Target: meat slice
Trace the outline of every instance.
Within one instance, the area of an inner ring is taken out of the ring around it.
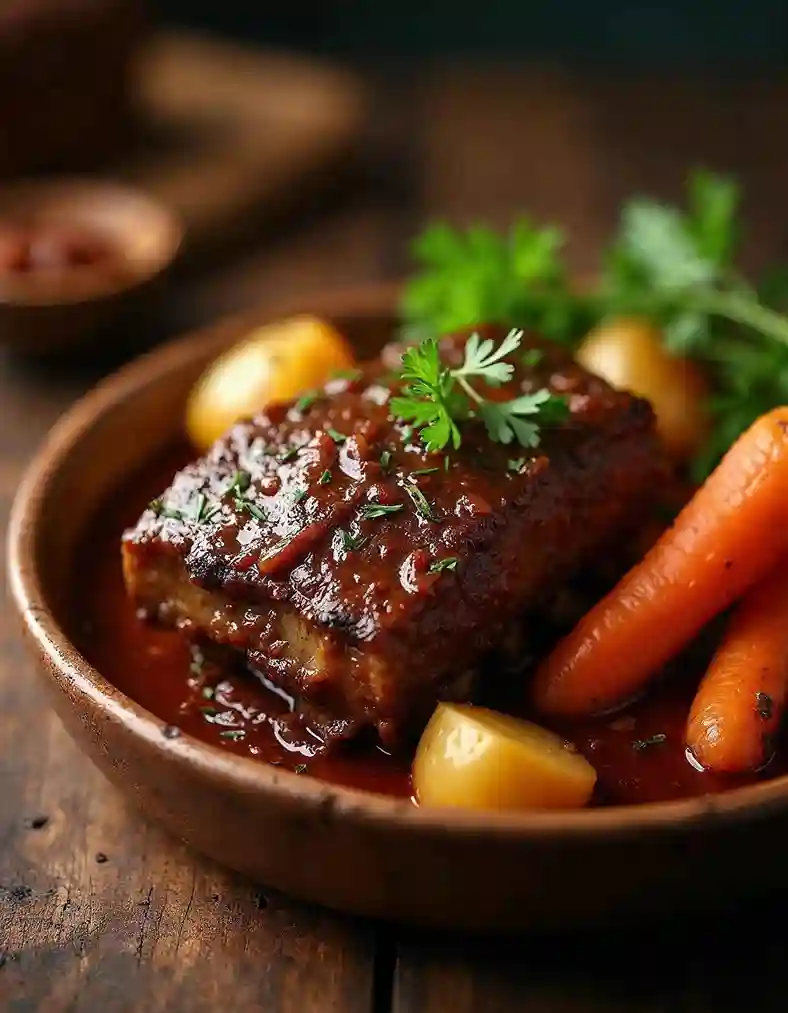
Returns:
[[[482,656],[507,637],[524,612],[533,612],[633,520],[653,493],[663,466],[655,442],[653,413],[646,401],[616,391],[575,364],[564,350],[533,338],[517,351],[512,385],[488,395],[510,397],[545,386],[567,397],[571,414],[562,424],[544,429],[537,450],[491,442],[480,422],[463,424],[461,449],[429,455],[407,425],[391,418],[388,403],[396,385],[380,361],[293,404],[272,406],[253,420],[237,424],[208,454],[182,470],[123,539],[124,573],[129,594],[152,618],[246,653],[249,664],[290,695],[326,736],[351,736],[370,728],[390,747],[417,733],[439,697],[468,695],[469,676]],[[441,351],[447,361],[463,358],[464,336],[445,339]],[[500,339],[504,331],[488,327],[487,335]]]

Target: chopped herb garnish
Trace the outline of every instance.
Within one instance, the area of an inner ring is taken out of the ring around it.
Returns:
[[[299,775],[303,774],[307,772],[307,765],[303,763],[300,763],[295,765],[293,769],[294,773]]]
[[[427,520],[434,523],[439,522],[439,518],[434,513],[431,505],[421,490],[415,484],[409,483],[404,486],[405,490],[410,497],[418,513]]]
[[[524,351],[521,357],[522,364],[527,368],[534,367],[542,361],[544,354],[540,349],[532,348]]]
[[[293,460],[299,454],[299,447],[291,447],[286,449],[278,456],[277,460],[281,463],[287,463]]]
[[[201,492],[197,496],[196,501],[196,505],[194,513],[194,521],[198,524],[201,522],[207,502],[205,494]]]
[[[756,693],[756,713],[758,717],[764,720],[770,720],[773,716],[773,700],[771,696],[764,692],[760,691]]]
[[[406,426],[402,428],[402,441],[404,444],[409,445],[413,442],[414,430],[412,426]]]
[[[335,428],[328,427],[326,430],[327,433],[336,444],[340,444],[344,443],[347,439],[346,435],[339,432]]]
[[[255,519],[260,522],[266,521],[267,517],[266,512],[249,500],[236,499],[235,504],[236,510],[240,513],[246,512]]]
[[[332,477],[331,470],[325,469],[318,480],[319,485],[326,485],[331,483]]]
[[[221,504],[215,504],[203,513],[202,520],[203,523],[209,523],[217,514],[221,512]]]
[[[401,396],[392,399],[391,408],[397,417],[414,423],[429,451],[437,451],[448,445],[458,448],[461,442],[459,423],[470,418],[478,418],[484,423],[489,439],[502,444],[518,443],[527,447],[539,446],[540,428],[534,418],[541,415],[540,422],[556,423],[567,416],[568,406],[565,398],[543,389],[505,401],[493,401],[486,398],[471,384],[470,380],[480,380],[490,387],[499,387],[512,379],[515,367],[504,359],[519,348],[524,332],[513,328],[497,347],[491,338],[483,340],[475,333],[466,341],[464,362],[455,369],[442,364],[438,341],[431,337],[404,352],[402,358],[402,378],[406,383]]]
[[[231,494],[242,495],[248,490],[251,484],[251,476],[249,472],[240,470],[236,470],[226,491],[225,494]]]
[[[162,499],[154,499],[149,505],[149,509],[151,509],[158,518],[170,519],[183,522],[185,518],[182,511],[176,509],[165,507]]]
[[[318,390],[312,390],[302,395],[294,404],[294,409],[298,412],[303,414],[305,412],[321,397],[321,392]]]
[[[507,470],[514,473],[519,473],[525,465],[526,460],[523,456],[522,458],[510,459],[507,463]]]
[[[200,708],[202,714],[208,717],[212,717],[217,715],[219,713],[216,707],[210,706],[204,706]]]
[[[213,699],[215,695],[215,691],[214,687],[208,686],[202,686],[202,697],[209,700]]]
[[[444,457],[444,469],[447,473],[449,471],[451,464],[449,456],[448,455]]]
[[[381,466],[384,471],[388,470],[391,462],[392,456],[390,450],[385,450],[381,452],[380,458],[380,462]]]
[[[403,509],[403,504],[388,504],[370,503],[362,506],[360,510],[360,515],[361,519],[368,520],[375,519],[398,512]]]
[[[308,490],[302,487],[294,490],[293,493],[293,499],[294,503],[300,503],[308,494]]]
[[[220,731],[220,738],[235,741],[245,738],[245,730],[235,729]]]
[[[359,535],[354,535],[344,529],[339,529],[339,533],[342,541],[342,549],[347,553],[358,550],[366,543],[367,539]]]
[[[657,745],[660,745],[666,742],[667,738],[666,734],[662,733],[658,733],[646,739],[632,741],[632,748],[636,751],[642,751]]]
[[[438,560],[431,563],[428,569],[428,573],[439,573],[445,570],[454,571],[459,563],[459,559],[456,557],[448,557],[441,560]]]
[[[417,469],[411,472],[411,476],[415,476],[426,475],[440,471],[440,467],[429,467],[425,468]]]

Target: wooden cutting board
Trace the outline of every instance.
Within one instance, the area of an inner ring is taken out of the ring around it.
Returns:
[[[360,134],[365,114],[364,90],[356,78],[340,68],[289,55],[249,49],[186,33],[167,32],[156,35],[143,52],[138,69],[137,91],[142,138],[134,151],[119,164],[105,171],[136,184],[170,203],[184,218],[188,231],[187,255],[194,257],[217,251],[237,234],[296,197],[308,181],[332,169]]]

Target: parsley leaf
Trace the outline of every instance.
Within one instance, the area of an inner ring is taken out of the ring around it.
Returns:
[[[572,344],[590,324],[588,301],[570,290],[567,271],[561,255],[564,234],[554,227],[541,228],[525,217],[519,217],[505,236],[481,225],[458,231],[443,222],[430,225],[415,241],[411,250],[419,270],[406,285],[401,307],[407,333],[419,340],[430,334],[442,334],[485,322],[531,327],[556,340]]]
[[[466,344],[463,364],[451,369],[441,362],[438,344],[434,338],[427,338],[420,345],[407,349],[402,356],[402,378],[407,381],[402,395],[391,399],[391,409],[400,418],[414,424],[429,451],[437,451],[450,444],[456,449],[462,444],[458,423],[468,418],[481,417],[491,441],[506,444],[516,441],[523,447],[533,448],[539,445],[540,429],[535,419],[524,421],[524,417],[540,415],[544,421],[559,422],[568,412],[565,400],[545,389],[507,401],[491,401],[484,398],[468,380],[483,380],[488,386],[497,387],[513,378],[514,366],[504,360],[519,348],[524,333],[513,328],[497,347],[492,339],[481,340],[477,334],[471,335]]]
[[[398,512],[403,509],[403,504],[390,504],[370,503],[362,506],[359,513],[360,519],[377,519]]]

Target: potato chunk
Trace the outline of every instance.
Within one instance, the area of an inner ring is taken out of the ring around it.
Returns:
[[[424,732],[414,760],[413,781],[419,803],[426,806],[446,806],[486,810],[526,810],[583,807],[591,797],[596,781],[596,771],[572,746],[556,734],[534,724],[483,708],[466,705],[440,704]]]

